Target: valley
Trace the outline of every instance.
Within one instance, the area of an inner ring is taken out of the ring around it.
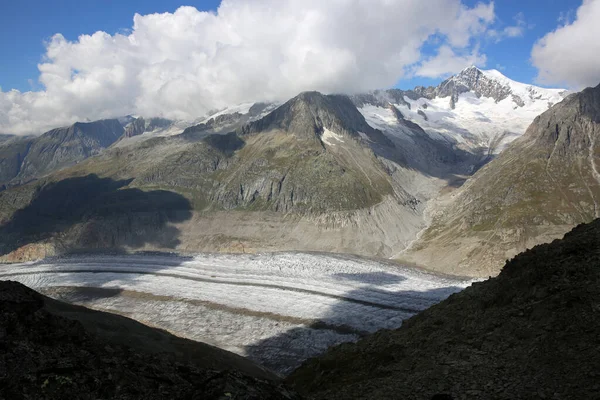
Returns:
[[[505,260],[535,245],[559,238],[579,223],[591,221],[598,213],[599,180],[596,166],[600,86],[569,95],[563,90],[538,88],[509,80],[497,71],[483,71],[471,66],[435,87],[370,92],[351,96],[304,92],[281,104],[246,104],[225,109],[191,122],[131,116],[56,129],[36,138],[8,139],[0,147],[0,165],[9,165],[0,197],[0,280],[14,280],[57,300],[127,317],[151,327],[237,354],[284,378],[339,345],[359,342],[377,332],[394,331],[457,292],[500,273]]]
[[[467,261],[471,250],[483,240],[461,230],[455,238],[465,245],[453,246],[450,259],[437,256],[448,246],[445,240],[431,240],[432,234],[454,229],[443,217],[457,213],[444,211],[462,207],[455,194],[484,181],[480,172],[498,164],[496,159],[520,152],[522,135],[535,116],[555,107],[567,94],[565,90],[541,88],[512,81],[499,72],[469,67],[435,87],[367,92],[349,96],[304,92],[285,102],[244,104],[226,108],[194,121],[174,121],[162,118],[124,117],[52,130],[36,138],[10,139],[0,147],[0,162],[11,166],[0,194],[0,230],[4,238],[0,243],[0,262],[18,262],[72,252],[105,249],[139,251],[249,253],[285,251],[315,251],[393,259],[443,273],[484,277],[497,274],[505,259],[535,244],[557,237],[573,227],[572,223],[529,224],[526,233],[517,221],[508,223],[506,236],[514,230],[520,238],[515,246]],[[482,197],[479,206],[499,210],[501,216],[505,205],[489,204]],[[485,237],[495,237],[487,228],[492,222],[477,225]],[[594,153],[594,139],[587,145],[585,158]],[[598,182],[593,176],[586,191],[593,193]],[[588,131],[587,141],[596,136]]]
[[[1,2],[0,61],[0,400],[355,400],[600,400],[600,40],[600,0],[539,1],[451,0],[201,0],[192,2],[143,0]]]
[[[381,329],[396,329],[408,318],[470,285],[472,280],[436,275],[390,263],[357,257],[299,253],[276,253],[251,255],[232,255],[206,254],[189,257],[170,255],[108,255],[94,254],[55,258],[0,268],[0,280],[15,280],[56,299],[126,316],[182,337],[206,343],[244,356],[258,364],[284,375],[290,372],[307,359],[321,354],[330,347],[340,343],[352,341]]]

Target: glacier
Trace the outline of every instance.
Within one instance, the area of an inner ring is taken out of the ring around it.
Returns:
[[[54,298],[100,310],[118,313],[189,339],[200,341],[240,354],[281,374],[287,374],[308,358],[321,354],[329,347],[343,342],[354,341],[366,334],[382,329],[397,329],[404,320],[470,285],[473,280],[437,275],[387,262],[351,256],[304,253],[270,253],[252,255],[202,254],[189,257],[159,254],[103,255],[97,254],[66,256],[7,266],[0,268],[0,279],[18,281]]]

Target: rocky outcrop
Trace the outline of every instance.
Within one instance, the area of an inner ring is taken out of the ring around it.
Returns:
[[[86,399],[99,398],[124,399],[187,399],[192,398],[215,399],[298,399],[296,395],[284,387],[275,376],[239,356],[207,345],[179,338],[160,330],[154,329],[123,317],[95,311],[51,300],[16,282],[0,281],[0,346],[3,350],[0,359],[0,397],[10,399],[36,398],[53,399],[76,398]]]
[[[141,117],[135,119],[127,124],[125,127],[124,137],[130,138],[136,136],[140,135],[146,132],[151,132],[158,129],[162,129],[167,128],[173,124],[173,121],[167,119],[161,118],[153,118],[145,119]]]
[[[124,136],[129,138],[132,137],[140,135],[144,133],[146,129],[146,124],[144,119],[142,118],[137,118],[131,122],[125,127],[125,131]]]
[[[472,286],[406,321],[400,329],[375,333],[354,344],[344,344],[331,349],[324,355],[308,361],[288,377],[288,382],[308,397],[315,399],[351,399],[374,398],[428,399],[437,398],[472,399],[579,399],[600,397],[600,387],[597,382],[600,363],[600,349],[597,344],[600,320],[597,316],[600,296],[600,270],[598,263],[600,252],[600,219],[590,224],[579,226],[560,240],[533,248],[507,263],[499,276]]]

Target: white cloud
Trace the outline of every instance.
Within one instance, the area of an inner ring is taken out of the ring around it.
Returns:
[[[513,17],[514,25],[507,26],[499,30],[495,29],[491,29],[487,31],[487,35],[493,42],[497,43],[505,39],[509,38],[513,38],[522,37],[527,29],[532,29],[534,25],[527,25],[524,14],[520,12]]]
[[[216,13],[202,12],[192,7],[181,7],[173,13],[136,15],[130,32],[111,35],[103,32],[80,36],[77,41],[68,41],[58,33],[49,40],[43,63],[39,65],[39,81],[45,90],[33,92],[0,91],[0,133],[35,133],[79,120],[113,117],[131,113],[148,116],[160,115],[168,118],[193,119],[213,109],[237,103],[262,100],[284,100],[304,90],[319,90],[325,92],[352,92],[391,86],[422,61],[421,46],[433,35],[441,37],[436,58],[426,59],[420,69],[425,76],[438,76],[453,71],[458,64],[479,63],[486,58],[477,52],[474,38],[484,36],[495,19],[493,2],[468,8],[458,0],[224,0]],[[453,67],[439,68],[442,61]]]
[[[521,12],[514,16],[515,25],[506,27],[504,28],[503,32],[506,37],[518,37],[523,36],[527,25],[525,21],[524,14]]]
[[[600,81],[600,33],[600,0],[584,0],[583,4],[578,8],[574,21],[570,22],[566,18],[561,21],[561,25],[554,31],[549,33],[533,45],[531,56],[531,61],[538,70],[538,81],[545,84],[566,85],[574,89],[579,89],[589,86],[596,86]]]
[[[451,47],[444,45],[439,48],[436,55],[423,61],[415,71],[415,75],[423,77],[434,78],[442,76],[448,76],[456,73],[471,65],[481,66],[485,66],[486,60],[486,56],[478,52],[478,48],[475,48],[470,52],[463,54],[457,54]]]
[[[575,13],[575,9],[569,9],[568,11],[564,12],[565,11],[560,12],[557,22],[561,25],[567,25],[572,23],[574,18]]]

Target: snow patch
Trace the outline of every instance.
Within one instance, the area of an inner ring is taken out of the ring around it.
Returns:
[[[204,123],[208,122],[211,118],[215,118],[219,116],[228,114],[239,113],[243,115],[248,113],[252,106],[256,103],[243,103],[235,106],[228,107],[217,112],[215,112],[209,115],[202,120],[203,124]]]
[[[337,144],[334,142],[344,143],[343,137],[340,135],[324,127],[323,132],[321,136],[321,140],[325,143],[332,146],[334,146]]]

